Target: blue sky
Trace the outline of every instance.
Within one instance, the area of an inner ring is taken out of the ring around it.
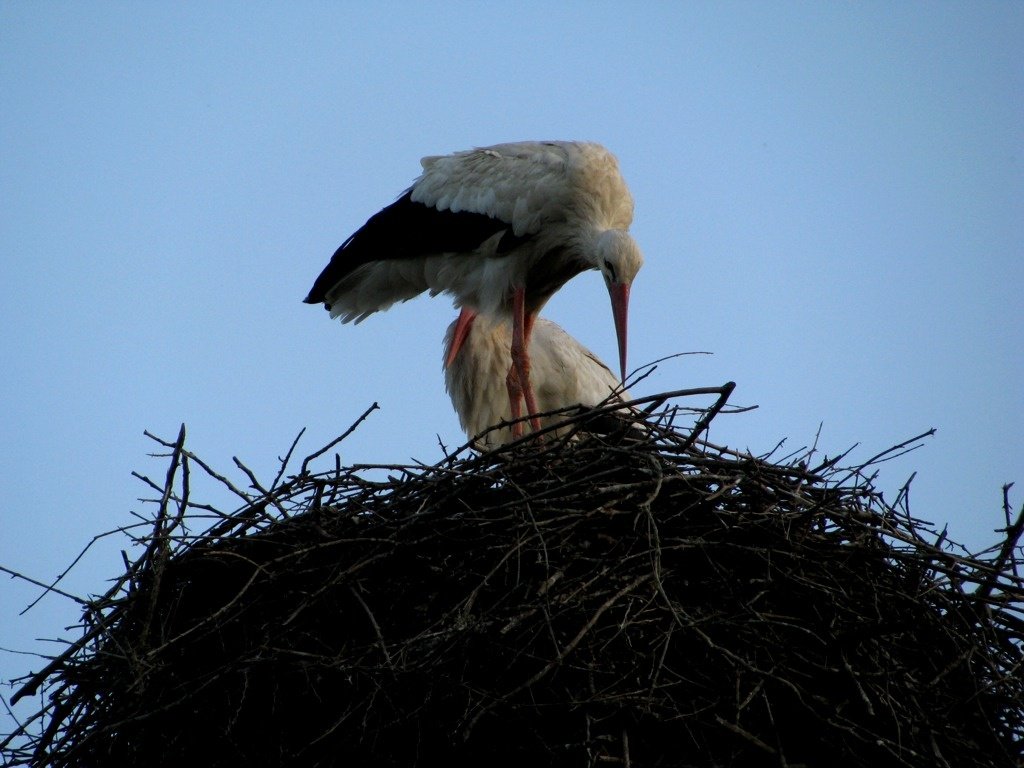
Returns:
[[[343,326],[300,301],[338,244],[417,176],[420,156],[521,139],[592,139],[615,151],[636,200],[635,235],[647,259],[631,295],[630,363],[636,365],[677,352],[710,351],[665,363],[634,394],[737,381],[733,401],[759,410],[716,420],[711,438],[762,453],[784,438],[793,450],[814,440],[831,455],[858,443],[857,460],[934,426],[939,431],[922,449],[885,465],[878,483],[891,497],[913,471],[912,510],[974,549],[993,543],[1002,520],[1000,486],[1016,479],[1015,504],[1024,499],[1024,334],[1020,299],[1024,278],[1024,5],[1017,3],[439,3],[80,4],[0,3],[0,336],[6,375],[0,379],[0,564],[43,580],[55,578],[93,536],[130,523],[147,491],[129,472],[164,476],[143,429],[171,439],[185,421],[191,449],[226,474],[235,455],[265,478],[303,426],[303,456],[338,435],[374,400],[382,406],[340,449],[344,463],[434,461],[463,438],[444,391],[440,364],[442,333],[455,314],[446,298],[414,300],[356,326]],[[49,653],[77,616],[74,604],[51,595],[19,617],[38,589],[0,579],[0,681],[41,666],[20,651]],[[615,361],[615,337],[605,289],[595,272],[574,278],[544,311],[607,361]],[[124,538],[103,537],[63,582],[72,594],[98,594],[119,570]]]

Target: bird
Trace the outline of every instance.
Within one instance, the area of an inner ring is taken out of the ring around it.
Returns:
[[[467,438],[479,449],[490,450],[509,443],[518,437],[509,426],[483,433],[489,428],[513,419],[513,410],[506,395],[506,374],[510,361],[510,327],[507,321],[489,322],[464,308],[459,317],[448,326],[444,342],[444,363],[445,385]],[[558,325],[544,318],[538,318],[534,325],[532,344],[533,379],[540,414],[575,406],[594,407],[607,401],[627,403],[631,398],[613,372],[595,355]],[[546,428],[565,420],[565,413],[540,417],[540,428]],[[453,348],[458,327],[465,329],[461,347]]]
[[[613,154],[596,142],[530,141],[500,144],[421,159],[422,173],[393,203],[379,211],[342,243],[315,281],[304,302],[325,305],[333,318],[357,322],[425,292],[452,295],[456,306],[511,326],[508,383],[513,415],[522,396],[530,416],[539,413],[530,378],[529,342],[537,315],[546,302],[567,280],[588,269],[600,270],[609,292],[617,338],[621,379],[625,378],[627,351],[627,320],[631,286],[644,261],[639,247],[628,231],[633,215],[633,200]],[[467,329],[456,326],[452,350],[457,353]]]

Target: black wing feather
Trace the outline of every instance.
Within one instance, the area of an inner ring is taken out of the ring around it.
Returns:
[[[374,215],[336,250],[329,263],[316,280],[304,302],[313,304],[324,302],[328,292],[347,275],[361,265],[378,260],[415,258],[430,254],[468,252],[475,250],[481,243],[503,229],[510,230],[510,223],[486,215],[464,211],[456,212],[441,210],[411,200],[411,188],[394,202]]]

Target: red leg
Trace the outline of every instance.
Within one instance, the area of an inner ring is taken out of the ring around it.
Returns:
[[[521,437],[523,433],[523,423],[517,421],[521,415],[521,411],[520,407],[522,395],[522,390],[519,379],[519,375],[513,362],[506,378],[506,383],[510,406],[511,418],[514,422],[511,429],[513,439],[517,439]]]
[[[523,384],[523,392],[526,404],[527,412],[531,417],[530,422],[534,431],[538,431],[542,428],[539,419],[536,415],[539,411],[529,376],[530,364],[528,350],[536,315],[532,314],[524,316],[524,330],[523,353],[526,360],[525,373],[525,380]]]
[[[476,316],[475,312],[463,306],[455,327],[451,346],[445,360],[444,367],[448,368],[458,355],[465,341],[469,336],[471,328]]]
[[[538,411],[529,376],[530,364],[527,348],[534,323],[533,315],[527,316],[525,312],[525,289],[516,288],[513,297],[513,334],[511,350],[512,364],[507,381],[513,418],[519,417],[519,395],[524,398],[531,425],[534,431],[540,431],[540,421],[535,415]],[[518,387],[514,397],[512,379],[518,379]],[[514,429],[513,435],[517,435]]]

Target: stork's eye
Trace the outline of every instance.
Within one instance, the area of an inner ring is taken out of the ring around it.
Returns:
[[[616,275],[615,268],[609,260],[604,260],[604,266],[605,270],[611,282],[616,282]]]

